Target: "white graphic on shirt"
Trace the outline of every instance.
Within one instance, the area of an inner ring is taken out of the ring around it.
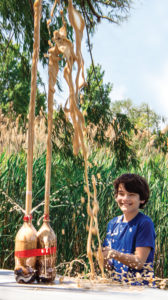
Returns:
[[[114,232],[110,235],[113,236],[120,234],[119,233],[118,227],[115,231],[114,229]]]

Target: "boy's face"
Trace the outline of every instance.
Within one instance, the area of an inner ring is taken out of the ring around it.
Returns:
[[[140,198],[139,194],[133,192],[129,192],[125,189],[124,184],[119,184],[118,191],[118,195],[117,193],[116,199],[115,199],[118,204],[118,205],[124,214],[131,215],[136,215],[137,212],[138,214],[140,204],[145,202],[144,200],[140,200]]]

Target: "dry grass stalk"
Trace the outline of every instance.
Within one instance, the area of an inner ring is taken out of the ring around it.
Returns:
[[[20,114],[15,120],[12,115],[10,116],[6,116],[3,114],[1,108],[0,110],[0,129],[1,127],[0,134],[0,153],[6,152],[6,154],[10,155],[13,153],[17,153],[21,151],[21,150],[25,150],[27,153],[27,142],[28,124],[26,120],[24,125],[20,123],[22,122]],[[34,146],[34,150],[35,156],[39,155],[45,151],[46,147],[47,136],[46,131],[46,122],[43,110],[41,110],[39,115],[35,117],[35,129]]]

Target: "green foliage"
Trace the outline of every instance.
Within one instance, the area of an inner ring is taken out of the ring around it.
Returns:
[[[22,218],[21,212],[16,211],[17,207],[16,208],[16,203],[23,207],[23,198],[25,194],[25,156],[21,152],[19,156],[13,155],[11,157],[7,157],[3,153],[0,158],[0,162],[1,166],[0,171],[0,204],[1,202],[0,211],[0,226],[1,230],[0,247],[1,267],[4,268],[7,264],[10,269],[11,267],[11,260],[13,263],[14,251],[14,241],[16,233],[19,228],[19,224]],[[16,202],[12,201],[11,202],[12,198],[16,200]],[[7,202],[5,195],[7,195]]]
[[[141,174],[146,177],[149,183],[150,189],[150,200],[144,212],[151,216],[155,226],[156,236],[156,246],[154,266],[155,266],[155,271],[161,278],[167,277],[167,267],[165,267],[168,263],[168,258],[166,252],[168,241],[167,227],[168,215],[168,202],[167,204],[168,192],[167,184],[168,176],[168,168],[167,161],[163,155],[157,155],[153,158],[152,155],[141,165]]]
[[[99,149],[105,146],[108,149],[113,152],[116,162],[118,168],[127,167],[138,164],[136,154],[131,145],[132,135],[138,133],[133,123],[129,119],[126,114],[116,112],[110,109],[111,102],[110,97],[110,93],[112,89],[112,85],[110,83],[104,84],[103,81],[104,71],[101,70],[101,66],[99,65],[95,67],[91,66],[87,71],[87,80],[86,78],[87,85],[83,91],[84,93],[81,97],[81,107],[85,116],[86,125],[90,129],[94,128],[95,133],[93,139],[93,143],[96,144]],[[107,134],[109,130],[114,134]]]
[[[2,54],[0,58],[0,71],[1,75],[0,82],[0,105],[4,112],[8,113],[11,109],[11,104],[14,111],[16,115],[21,114],[22,116],[26,116],[28,112],[28,108],[30,96],[30,89],[31,71],[30,64],[28,56],[26,52],[21,52],[19,45],[10,42],[9,44],[5,43],[0,45],[0,49]],[[46,97],[45,92],[41,93],[37,87],[36,113],[39,113],[41,107],[45,108],[45,101]],[[39,87],[42,86],[42,81],[38,74],[38,79],[37,84]]]
[[[168,131],[165,133],[163,133],[163,132],[159,130],[154,137],[154,147],[166,155],[168,152]]]
[[[95,67],[91,65],[89,69],[87,69],[87,76],[86,80],[87,84],[83,91],[85,93],[81,97],[81,106],[83,113],[85,117],[86,126],[93,128],[96,126],[96,131],[93,141],[100,147],[105,144],[109,145],[110,141],[104,134],[107,130],[109,125],[111,124],[112,119],[112,115],[110,111],[110,93],[112,89],[112,85],[109,83],[104,85],[103,81],[104,71],[101,70],[101,66],[99,65]]]
[[[73,152],[72,139],[73,131],[73,127],[71,123],[66,117],[64,112],[62,108],[60,108],[60,110],[54,112],[53,125],[52,139],[53,143],[53,149],[55,153],[62,153],[62,154],[65,158],[65,159],[69,158],[73,159],[74,157]]]
[[[137,166],[138,164],[138,160],[136,156],[136,153],[131,144],[131,132],[133,131],[135,135],[137,132],[134,126],[127,117],[127,116],[123,114],[117,113],[113,123],[113,127],[115,132],[115,136],[113,148],[114,148],[114,155],[116,159],[116,163],[118,168],[123,168],[127,167],[128,171],[131,166]]]
[[[135,106],[131,100],[127,98],[127,100],[116,101],[111,104],[112,111],[118,113],[126,114],[132,124],[133,123],[136,127],[136,128],[141,130],[142,131],[147,129],[149,131],[153,132],[154,130],[157,131],[161,120],[161,116],[160,116],[153,111],[146,103],[142,103],[141,105],[137,106]]]
[[[22,44],[24,51],[28,51],[30,57],[33,49],[33,38],[34,16],[33,5],[35,1],[33,0],[24,0],[20,1],[16,0],[0,0],[0,20],[1,36],[4,41],[6,40],[9,41],[12,35],[18,43]],[[92,32],[94,31],[96,26],[100,21],[102,19],[106,19],[110,22],[115,23],[122,21],[128,14],[130,8],[131,0],[115,0],[111,1],[99,0],[101,1],[93,0],[86,0],[84,1],[74,0],[73,3],[76,8],[80,11],[85,19],[86,24],[89,30]],[[46,64],[46,60],[44,57],[44,53],[48,52],[48,44],[49,36],[46,24],[46,22],[50,17],[50,13],[54,0],[42,0],[42,16],[41,20],[40,41],[40,59]],[[55,11],[51,26],[51,33],[60,27],[62,23],[59,11],[60,9],[56,8]],[[67,17],[67,10],[68,0],[62,0],[61,3],[64,10],[65,17]],[[72,28],[68,25],[68,36],[72,38]]]
[[[0,71],[1,75],[0,82],[0,103],[2,103],[4,108],[9,109],[9,103],[12,102],[14,109],[18,111],[18,114],[22,113],[26,115],[29,101],[30,87],[30,68],[29,64],[28,59],[24,54],[22,56],[20,53],[19,46],[10,44],[10,47],[5,44],[0,45],[2,55],[0,59]]]
[[[83,257],[87,263],[86,252],[87,233],[86,229],[87,217],[87,196],[84,190],[85,181],[84,178],[84,168],[83,163],[77,165],[71,158],[67,159],[63,156],[54,154],[52,164],[50,203],[50,213],[51,225],[57,236],[58,249],[57,256],[57,265],[66,261],[70,261],[78,257]],[[15,206],[17,204],[24,208],[25,191],[26,182],[26,154],[24,152],[8,157],[3,153],[0,157],[0,170],[1,174],[0,181],[0,233],[1,237],[0,242],[0,267],[14,269],[14,240],[17,232],[21,226],[23,213]],[[151,192],[150,199],[144,212],[150,216],[154,222],[155,228],[157,234],[155,260],[155,276],[168,277],[168,262],[167,258],[168,236],[167,228],[168,216],[167,210],[168,206],[167,202],[168,192],[167,182],[168,178],[167,163],[166,159],[160,155],[152,156],[146,160],[143,159],[138,167],[130,167],[130,172],[135,172],[145,177],[149,184]],[[93,154],[89,159],[90,164],[88,172],[91,193],[93,189],[91,182],[91,176],[94,174],[97,179],[97,196],[99,203],[99,228],[102,242],[106,233],[106,227],[109,220],[113,217],[121,214],[114,200],[114,192],[112,184],[115,178],[128,170],[127,168],[118,169],[113,155],[108,155],[104,149]],[[33,207],[35,210],[33,213],[33,223],[37,230],[40,228],[39,220],[43,214],[44,185],[45,179],[45,153],[34,160],[33,169]],[[81,204],[81,197],[84,197],[85,203]]]
[[[84,96],[82,100],[81,106],[84,113],[86,112],[86,116],[85,119],[87,126],[91,123],[98,125],[102,126],[102,130],[106,130],[108,126],[111,119],[111,116],[109,111],[110,105],[110,93],[112,89],[112,84],[108,83],[109,84],[103,84],[104,71],[101,70],[101,66],[99,65],[95,67],[91,65],[89,69],[87,69],[87,78],[86,80],[87,84],[85,88],[84,89]],[[100,120],[102,124],[100,125]]]

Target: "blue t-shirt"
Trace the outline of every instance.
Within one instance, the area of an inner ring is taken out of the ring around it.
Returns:
[[[107,234],[103,244],[103,247],[107,246],[120,252],[130,254],[134,254],[136,247],[151,247],[151,250],[147,259],[146,263],[143,268],[144,269],[139,270],[133,269],[129,267],[124,265],[118,261],[114,259],[109,259],[109,263],[112,269],[113,270],[118,273],[126,274],[132,277],[136,276],[136,272],[146,275],[153,270],[153,263],[155,247],[155,232],[153,223],[151,219],[147,216],[140,212],[129,222],[123,222],[123,215],[118,217],[113,218],[108,224],[107,229]]]

